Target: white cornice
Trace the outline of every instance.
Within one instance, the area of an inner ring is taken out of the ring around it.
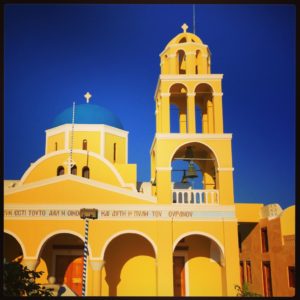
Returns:
[[[231,167],[225,168],[226,167],[222,168],[218,168],[217,171],[229,171],[233,172],[234,170],[235,169]]]
[[[223,139],[227,140],[231,140],[232,138],[232,134],[227,133],[221,134],[208,134],[194,133],[188,134],[190,133],[156,133],[155,135],[155,139],[163,139],[167,140],[172,139],[195,139],[199,140],[200,139],[219,140],[223,140]]]
[[[27,184],[22,185],[9,190],[5,191],[4,195],[8,195],[44,186],[56,183],[71,180],[69,181],[74,181],[90,186],[102,189],[132,197],[151,202],[157,202],[155,197],[139,193],[139,192],[116,186],[105,183],[100,182],[92,179],[89,179],[74,175],[70,175],[66,174],[66,175],[57,176]],[[87,199],[83,200],[87,202]]]
[[[123,130],[118,128],[103,124],[75,124],[74,126],[74,130],[75,132],[84,131],[97,131],[101,132],[102,131],[116,135],[121,137],[125,137],[125,139],[128,135],[128,131]],[[66,124],[62,125],[45,130],[47,137],[61,133],[65,133],[67,131],[71,131],[72,129],[72,124]]]
[[[166,81],[174,81],[178,80],[182,81],[199,80],[212,80],[221,79],[223,78],[223,74],[197,74],[188,75],[184,74],[180,75],[172,75],[174,74],[168,75],[162,74],[159,76],[159,80]]]

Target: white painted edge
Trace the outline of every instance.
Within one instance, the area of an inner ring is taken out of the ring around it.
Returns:
[[[117,237],[124,234],[135,234],[139,235],[143,237],[152,245],[155,255],[156,258],[157,256],[157,246],[151,238],[149,237],[144,233],[140,231],[134,230],[122,230],[124,231],[120,231],[110,236],[110,238],[106,240],[105,244],[103,245],[102,250],[100,256],[103,261],[106,249],[111,241]]]
[[[130,190],[123,187],[117,187],[113,185],[108,184],[89,179],[74,175],[65,174],[65,175],[58,176],[34,182],[35,183],[28,183],[5,192],[5,195],[8,195],[36,188],[55,183],[69,180],[74,181],[91,186],[109,191],[124,195],[135,198],[137,199],[155,203],[157,202],[157,198],[155,197],[140,193],[135,190]]]
[[[26,171],[23,175],[20,181],[20,186],[24,184],[24,182],[29,175],[36,166],[37,168],[38,164],[39,164],[45,160],[54,156],[64,154],[68,154],[70,150],[59,150],[61,151],[57,151],[51,152],[41,157],[35,162],[31,164],[31,165]],[[94,152],[89,152],[89,155],[103,162],[107,165],[114,174],[122,187],[129,187],[133,189],[136,189],[133,184],[126,184],[121,176],[113,164],[103,156],[100,155]],[[73,150],[73,153],[81,154],[86,155],[86,150]]]
[[[177,75],[179,74],[170,74],[172,75],[161,74],[159,77],[159,79],[163,81],[163,80],[167,81],[178,80],[184,81],[182,80],[212,80],[221,79],[223,78],[223,74],[195,74],[189,75],[183,74]]]

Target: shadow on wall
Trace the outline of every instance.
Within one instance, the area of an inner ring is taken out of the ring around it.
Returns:
[[[142,256],[147,256],[155,259],[155,253],[153,248],[149,241],[148,241],[143,237],[136,234],[124,234],[117,237],[110,242],[105,252],[104,259],[106,262],[105,267],[106,277],[105,279],[108,285],[109,289],[109,296],[116,296],[121,294],[118,290],[118,287],[121,282],[126,283],[128,288],[127,290],[128,292],[129,288],[135,280],[137,284],[141,279],[141,274],[144,274],[143,266],[142,264],[140,270],[135,269],[130,271],[132,271],[135,278],[130,277],[122,278],[122,272],[124,269],[125,264],[134,258],[140,259],[142,262]],[[145,282],[149,281],[147,289],[152,288],[152,286],[155,282],[151,283],[151,278],[148,278],[147,281],[141,282],[140,288]]]

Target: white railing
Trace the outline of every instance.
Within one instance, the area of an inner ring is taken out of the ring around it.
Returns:
[[[214,205],[219,204],[219,195],[218,190],[206,190],[184,189],[173,189],[172,193],[173,199],[173,203],[178,204],[192,204],[207,205],[212,204]]]

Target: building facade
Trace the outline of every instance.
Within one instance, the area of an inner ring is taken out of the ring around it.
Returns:
[[[52,127],[46,130],[45,154],[30,166],[19,181],[5,181],[4,242],[4,253],[7,260],[17,259],[30,268],[44,273],[39,282],[43,284],[50,284],[57,289],[63,287],[58,294],[67,295],[82,295],[82,287],[86,285],[86,296],[236,296],[235,284],[241,285],[240,261],[252,259],[251,249],[253,245],[243,230],[243,251],[239,254],[239,231],[250,223],[263,224],[261,218],[262,204],[236,204],[234,200],[232,154],[231,145],[232,135],[223,131],[222,93],[222,74],[211,74],[210,67],[211,54],[208,47],[194,34],[187,32],[187,26],[183,24],[183,31],[171,40],[160,55],[161,69],[155,93],[156,131],[150,151],[151,169],[151,181],[137,184],[136,165],[128,163],[128,134],[117,117],[102,107],[88,102],[68,108],[56,117]],[[81,208],[95,208],[98,212],[98,218],[87,222],[80,218]],[[84,241],[88,233],[88,259],[84,260]],[[275,252],[295,250],[291,247]],[[177,114],[172,115],[173,106]],[[293,224],[283,225],[290,228]]]

